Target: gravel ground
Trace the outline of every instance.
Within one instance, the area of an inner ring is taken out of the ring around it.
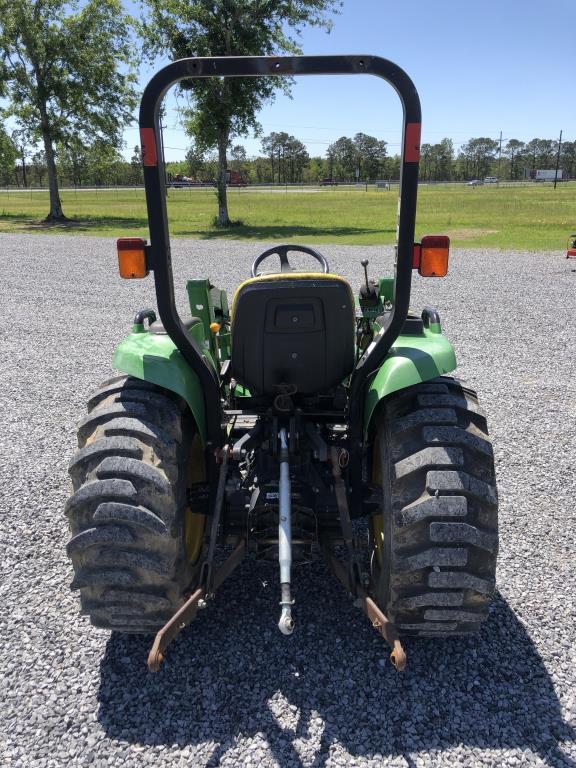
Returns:
[[[298,632],[286,639],[277,632],[277,571],[248,560],[222,589],[216,600],[175,644],[161,673],[152,677],[145,668],[148,640],[94,630],[78,612],[77,596],[69,591],[71,569],[64,550],[68,534],[62,508],[69,492],[66,467],[75,445],[75,424],[94,385],[111,374],[112,348],[129,329],[133,310],[153,304],[153,280],[131,283],[117,279],[114,246],[110,240],[82,237],[2,235],[0,243],[3,385],[0,396],[1,635],[4,649],[0,673],[0,763],[4,766],[529,766],[576,766],[575,562],[576,308],[576,262],[565,261],[562,254],[465,250],[455,252],[447,280],[415,281],[413,305],[436,305],[461,362],[458,374],[477,386],[489,415],[495,445],[501,502],[501,553],[497,596],[490,619],[476,639],[407,642],[408,670],[400,676],[387,661],[387,651],[362,614],[348,603],[322,564],[299,570],[296,581]],[[179,241],[174,245],[177,279],[183,289],[187,257],[195,256],[195,272],[229,288],[247,272],[258,245],[212,241]],[[359,282],[361,257],[371,257],[373,274],[387,271],[391,261],[389,249],[324,246],[333,269]]]

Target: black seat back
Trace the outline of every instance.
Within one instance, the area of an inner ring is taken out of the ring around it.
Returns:
[[[299,394],[306,395],[329,392],[339,385],[351,372],[354,365],[355,311],[353,294],[348,283],[340,276],[310,273],[269,275],[248,280],[238,288],[232,306],[232,341],[231,372],[233,377],[248,388],[253,395],[277,395],[285,385]]]

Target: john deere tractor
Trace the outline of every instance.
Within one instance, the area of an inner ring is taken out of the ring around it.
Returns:
[[[293,568],[315,556],[324,557],[350,597],[392,647],[391,660],[401,670],[407,660],[400,641],[403,635],[440,638],[476,633],[485,619],[494,585],[497,548],[497,497],[492,448],[475,392],[447,374],[457,367],[453,348],[442,332],[438,311],[428,307],[417,313],[409,308],[412,271],[429,278],[447,274],[449,241],[441,235],[414,241],[421,115],[418,94],[406,73],[388,60],[370,56],[189,58],[172,63],[156,74],[144,91],[139,117],[150,239],[122,238],[118,242],[120,276],[133,280],[154,273],[157,307],[136,312],[130,332],[117,348],[113,363],[122,375],[104,382],[88,402],[88,413],[78,424],[79,449],[69,466],[74,489],[66,507],[72,534],[68,547],[84,611],[95,626],[119,632],[156,634],[148,661],[151,670],[157,670],[171,641],[214,597],[219,586],[246,555],[278,562],[279,629],[286,636],[297,630],[298,598],[292,587]],[[356,297],[347,280],[332,272],[322,252],[303,245],[276,245],[255,256],[248,276],[238,286],[231,300],[205,276],[187,282],[190,313],[182,317],[175,306],[158,110],[167,89],[185,78],[307,75],[376,75],[392,85],[403,103],[403,145],[394,276],[370,279],[366,261]],[[289,260],[293,251],[309,259],[310,271],[294,271]]]

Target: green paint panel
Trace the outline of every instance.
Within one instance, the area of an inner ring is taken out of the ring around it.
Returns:
[[[116,349],[113,361],[114,367],[126,374],[155,384],[180,395],[186,400],[196,421],[203,440],[205,440],[205,424],[204,399],[201,387],[196,375],[189,367],[172,341],[167,335],[151,334],[145,331],[136,331],[125,337]]]
[[[424,329],[423,335],[413,336],[399,336],[390,350],[386,359],[372,380],[366,396],[364,429],[367,431],[376,407],[381,400],[391,393],[450,372],[456,368],[456,360],[453,348],[448,339],[434,328]]]

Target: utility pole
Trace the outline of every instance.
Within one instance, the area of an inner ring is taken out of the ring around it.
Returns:
[[[502,131],[500,131],[499,142],[499,151],[498,158],[497,175],[498,179],[497,186],[499,186],[500,174],[501,163],[502,141]]]
[[[562,141],[562,129],[560,132],[558,147],[556,162],[555,176],[554,181],[554,189],[556,189],[558,176],[561,149]]]

